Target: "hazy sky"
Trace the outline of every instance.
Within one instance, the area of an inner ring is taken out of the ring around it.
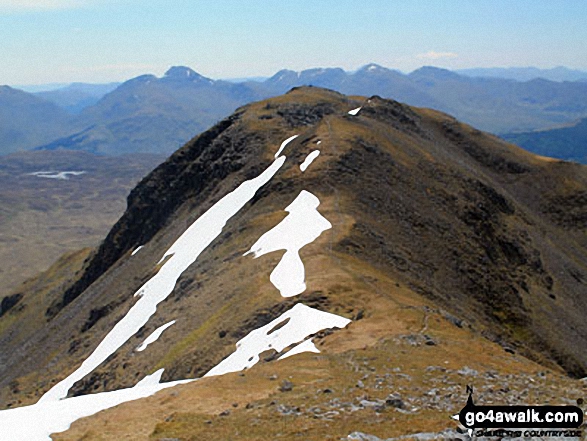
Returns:
[[[583,0],[351,0],[184,0],[0,0],[0,84],[33,84],[76,81],[99,82],[123,80],[144,73],[162,74],[170,65],[186,65],[206,76],[217,78],[271,75],[281,68],[300,70],[305,68],[338,66],[351,71],[370,62],[405,71],[426,65],[454,68],[504,66],[523,66],[552,67],[560,65],[587,70],[587,1]]]

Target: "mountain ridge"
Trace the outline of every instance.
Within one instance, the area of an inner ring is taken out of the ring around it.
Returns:
[[[373,428],[386,408],[410,409],[403,424],[425,417],[412,395],[384,397],[377,387],[399,372],[415,387],[421,375],[435,383],[442,382],[443,393],[456,394],[456,379],[489,369],[485,378],[504,379],[516,390],[544,369],[558,391],[579,390],[575,381],[587,374],[585,314],[587,251],[587,169],[579,164],[543,159],[434,110],[417,108],[378,97],[351,97],[317,87],[299,87],[285,95],[249,104],[186,144],[140,182],[130,194],[127,209],[100,247],[69,255],[10,300],[10,307],[0,318],[0,344],[7,350],[0,355],[0,396],[9,407],[32,403],[42,396],[38,405],[0,412],[0,418],[53,411],[52,401],[62,397],[64,407],[134,393],[144,396],[182,381],[227,372],[227,379],[205,384],[240,384],[247,389],[263,382],[263,376],[283,379],[279,391],[297,399],[332,394],[358,402],[357,410],[379,406],[372,416],[356,414]],[[166,434],[208,426],[198,418],[177,427],[177,415],[157,430]],[[295,289],[282,291],[279,267],[292,265],[287,280]],[[337,425],[345,421],[346,412],[332,404]],[[318,315],[338,320],[315,329]],[[362,372],[358,365],[378,374],[373,385]],[[266,384],[254,400],[271,400]],[[448,421],[454,402],[435,417]],[[301,310],[310,311],[311,326],[303,325]],[[293,329],[301,333],[293,340],[280,340]],[[64,431],[71,420],[51,426]],[[297,374],[279,378],[295,365]],[[238,402],[236,408],[262,412]],[[484,389],[486,394],[504,399],[499,393]],[[364,396],[368,386],[376,401]],[[319,231],[301,238],[315,226]],[[303,287],[298,278],[300,261]]]
[[[301,183],[295,183],[292,165],[284,170],[284,177],[267,184],[252,201],[247,215],[236,223],[244,227],[247,218],[272,206],[286,206],[303,186],[319,192],[323,213],[330,213],[337,198],[345,207],[344,215],[356,220],[339,225],[346,233],[338,232],[333,252],[358,259],[397,278],[400,283],[481,327],[490,335],[546,362],[549,358],[579,377],[586,371],[581,356],[571,348],[559,349],[552,345],[574,326],[580,326],[573,314],[580,314],[582,285],[571,273],[582,279],[582,270],[564,254],[573,251],[576,260],[585,258],[585,214],[580,202],[581,192],[570,192],[556,176],[574,177],[577,186],[585,185],[585,168],[569,163],[544,161],[434,111],[413,108],[376,97],[360,101],[315,88],[299,88],[282,97],[247,106],[185,146],[143,180],[130,196],[127,211],[66,291],[45,304],[49,327],[59,326],[72,309],[77,310],[75,323],[91,323],[85,335],[93,335],[96,327],[104,331],[112,319],[112,311],[130,307],[128,299],[121,303],[107,289],[116,273],[123,272],[128,265],[157,266],[151,247],[161,248],[163,237],[178,235],[178,219],[195,218],[241,177],[258,176],[269,156],[266,146],[299,130],[303,132],[284,152],[294,161],[301,163],[304,153],[293,148],[310,149],[315,141],[330,136],[331,152],[321,154]],[[183,350],[165,359],[175,362],[163,377],[171,380],[186,375]],[[229,231],[202,258],[212,266],[211,257],[232,242],[235,233]],[[182,276],[174,294],[180,300],[195,282],[194,274]],[[527,229],[533,224],[540,225],[540,233],[555,236],[560,246],[547,248],[536,231]],[[117,290],[136,290],[145,270],[121,284]],[[188,371],[202,374],[213,361],[207,356]],[[564,322],[556,312],[543,316],[539,306],[546,301],[554,311],[566,310]],[[147,244],[148,253],[141,249],[132,264],[125,257],[139,244]],[[97,383],[98,376],[75,389],[83,392]],[[436,178],[424,185],[418,168]],[[315,293],[307,296],[320,304],[332,302]],[[569,313],[562,304],[578,301],[576,312]],[[346,115],[347,110],[363,104],[357,116]],[[555,319],[560,329],[552,330],[543,323]],[[461,306],[445,297],[448,292],[457,297]],[[435,251],[445,248],[451,257],[442,257]],[[366,200],[348,196],[355,194],[372,195]],[[97,298],[103,298],[104,309],[96,307]],[[105,368],[106,379],[115,371]],[[374,220],[389,217],[383,225]],[[467,168],[478,170],[475,178]],[[426,241],[431,251],[420,247]],[[560,208],[562,202],[573,210]],[[376,181],[381,190],[373,191]],[[400,194],[411,194],[409,201]],[[206,203],[193,204],[195,198]]]

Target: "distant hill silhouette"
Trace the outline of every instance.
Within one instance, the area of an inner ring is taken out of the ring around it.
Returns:
[[[49,91],[38,92],[34,95],[54,103],[71,113],[75,114],[79,113],[85,108],[95,104],[106,94],[114,90],[121,83],[94,84],[80,83],[73,83],[68,86]]]
[[[460,74],[475,77],[492,77],[517,80],[518,81],[527,81],[538,78],[547,79],[553,81],[572,81],[587,80],[587,72],[578,70],[571,69],[561,66],[549,69],[541,69],[533,67],[520,67],[498,68],[484,68],[462,69],[455,71]]]
[[[29,149],[42,143],[48,142],[71,131],[75,126],[70,116],[66,111],[53,103],[48,102],[29,93],[6,86],[0,86],[0,154],[5,154],[21,150]]]
[[[539,131],[520,133],[506,134],[501,137],[524,148],[536,154],[580,162],[587,165],[587,117],[570,126]]]

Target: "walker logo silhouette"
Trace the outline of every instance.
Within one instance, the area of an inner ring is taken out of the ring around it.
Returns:
[[[467,384],[468,399],[465,406],[453,419],[458,420],[469,432],[470,436],[475,429],[518,429],[522,428],[545,429],[577,429],[583,422],[583,410],[576,406],[554,406],[550,405],[540,406],[501,406],[497,405],[477,406],[473,400],[473,388]],[[557,432],[557,436],[577,436],[576,432],[565,434]],[[526,431],[523,436],[537,436],[531,431]],[[547,434],[543,430],[542,435]]]

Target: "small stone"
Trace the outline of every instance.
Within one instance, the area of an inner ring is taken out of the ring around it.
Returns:
[[[293,388],[293,383],[287,380],[283,380],[279,388],[279,391],[284,392],[288,392],[292,390]]]
[[[358,379],[356,386],[358,388],[363,388],[365,387],[363,381],[359,380]]]
[[[222,411],[219,415],[219,416],[223,417],[231,415],[230,414],[230,410],[226,410]]]
[[[323,393],[328,394],[332,393],[333,391],[331,389],[327,388],[323,390]]]
[[[232,403],[232,407],[237,408],[239,404],[237,403]]]
[[[392,394],[391,394],[386,398],[385,403],[388,406],[402,409],[405,408],[405,404],[400,395],[396,393]]]
[[[477,376],[478,374],[479,373],[475,370],[468,367],[469,366],[464,366],[461,370],[457,371],[458,374],[468,376]]]
[[[278,379],[278,376],[274,374],[270,376],[269,379],[269,380],[273,381]]]
[[[382,403],[378,401],[372,401],[367,399],[363,399],[358,403],[362,406],[366,408],[374,408],[381,405]]]
[[[427,372],[433,372],[435,371],[446,372],[447,369],[443,367],[437,366],[428,366],[426,369]]]
[[[354,432],[350,434],[349,434],[347,438],[347,440],[352,441],[382,441],[381,439],[373,435],[366,434],[361,432]]]

